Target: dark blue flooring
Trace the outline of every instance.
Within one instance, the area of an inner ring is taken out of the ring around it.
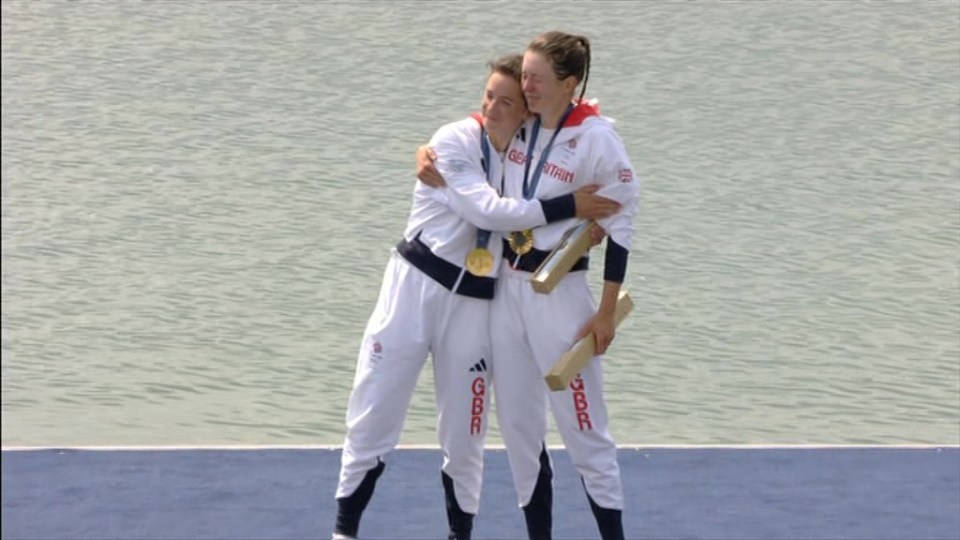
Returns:
[[[679,448],[621,449],[620,460],[626,495],[625,524],[628,538],[637,539],[879,540],[960,539],[960,448]],[[339,451],[322,449],[198,450],[3,450],[2,457],[2,536],[3,540],[160,539],[328,539],[332,526]],[[439,476],[440,453],[436,450],[401,450],[388,455],[388,466],[361,526],[361,539],[444,539],[445,519]],[[503,450],[488,450],[482,508],[475,527],[475,539],[523,539],[526,534]],[[564,451],[555,451],[555,539],[598,538],[582,487]]]

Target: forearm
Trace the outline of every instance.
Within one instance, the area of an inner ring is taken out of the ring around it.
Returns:
[[[486,184],[475,184],[468,187],[461,187],[456,182],[451,185],[450,194],[455,200],[455,211],[465,219],[479,228],[502,232],[531,228],[557,221],[574,217],[576,210],[573,195],[569,194],[545,201],[502,198]]]
[[[626,269],[629,255],[629,251],[608,236],[604,262],[604,283],[599,311],[597,312],[609,315],[614,314],[619,293],[626,275]]]
[[[617,301],[619,293],[622,287],[622,283],[611,281],[604,281],[601,296],[600,304],[598,310],[598,314],[611,317],[615,316]]]

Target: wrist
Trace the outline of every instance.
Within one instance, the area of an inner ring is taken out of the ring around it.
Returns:
[[[575,199],[573,194],[567,194],[553,198],[540,201],[542,210],[547,223],[552,223],[558,221],[575,217],[576,213],[576,206]]]
[[[615,316],[616,310],[616,302],[601,302],[596,314],[607,317],[611,317]]]

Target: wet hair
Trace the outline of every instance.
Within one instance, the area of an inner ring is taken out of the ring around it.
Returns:
[[[555,75],[560,81],[572,76],[582,85],[579,99],[582,100],[585,94],[591,61],[591,53],[589,40],[585,36],[569,34],[561,31],[550,31],[537,36],[527,47],[528,51],[542,54],[551,64]]]
[[[512,78],[519,83],[521,82],[523,56],[520,54],[509,54],[500,57],[487,63],[491,74],[498,73]]]

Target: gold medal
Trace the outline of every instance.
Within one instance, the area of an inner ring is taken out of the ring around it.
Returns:
[[[508,243],[512,250],[519,255],[523,255],[531,251],[534,246],[534,239],[532,229],[527,229],[523,231],[514,231],[509,234]]]
[[[485,248],[476,248],[467,255],[465,264],[468,271],[473,274],[481,277],[489,275],[492,272],[494,264],[494,258],[491,252]]]

